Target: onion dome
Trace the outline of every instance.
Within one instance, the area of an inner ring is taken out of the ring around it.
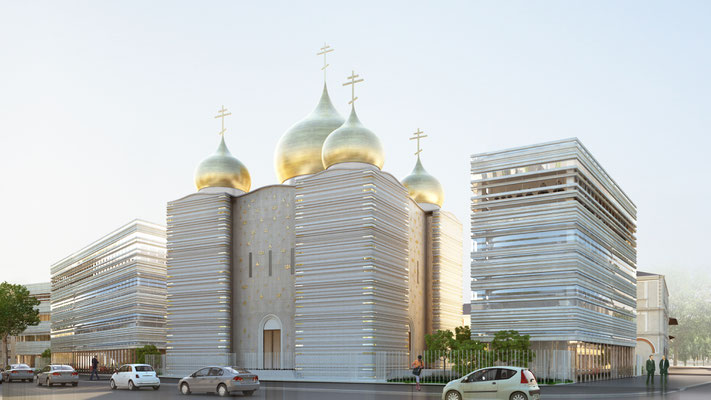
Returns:
[[[419,155],[416,164],[410,175],[409,175],[402,180],[402,184],[408,189],[409,196],[419,204],[425,203],[435,205],[441,207],[443,203],[444,197],[443,189],[439,181],[433,176],[428,173],[423,167]]]
[[[231,188],[239,190],[246,193],[250,190],[251,184],[251,178],[249,172],[243,163],[233,156],[229,151],[222,136],[219,146],[215,153],[203,160],[198,166],[195,172],[195,183],[198,190],[211,187]]]
[[[327,137],[322,148],[322,161],[325,168],[328,168],[336,164],[349,162],[364,163],[370,164],[382,169],[385,158],[383,147],[378,137],[371,131],[362,125],[353,106],[350,115],[346,122]]]
[[[305,118],[295,124],[284,133],[277,144],[274,160],[277,177],[281,183],[296,176],[311,174],[322,171],[324,167],[321,158],[321,150],[326,138],[330,133],[343,124],[344,118],[337,112],[330,99],[325,82],[323,91],[317,107]]]

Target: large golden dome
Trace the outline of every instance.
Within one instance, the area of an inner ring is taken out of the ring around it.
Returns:
[[[216,152],[202,161],[198,166],[195,172],[195,183],[198,190],[209,187],[222,187],[238,189],[246,193],[250,190],[251,184],[251,178],[249,172],[243,163],[231,155],[225,143],[223,136]]]
[[[349,162],[357,162],[370,164],[382,169],[385,157],[382,145],[378,137],[371,131],[363,126],[359,120],[353,106],[350,116],[347,121],[340,127],[332,132],[325,140],[322,150],[322,159],[323,165],[326,169],[335,164]]]
[[[321,158],[321,152],[325,139],[330,133],[343,124],[344,119],[336,110],[331,101],[325,83],[324,85],[322,95],[316,108],[310,114],[287,130],[280,139],[275,150],[274,160],[277,177],[281,183],[296,176],[311,174],[322,171],[324,167]]]
[[[402,180],[402,184],[408,189],[409,196],[418,203],[424,203],[435,204],[441,207],[443,203],[444,197],[443,189],[439,181],[425,170],[418,156],[416,165],[410,174]]]

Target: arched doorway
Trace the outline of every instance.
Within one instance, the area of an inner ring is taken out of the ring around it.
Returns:
[[[262,335],[261,348],[262,368],[267,369],[281,369],[281,359],[282,337],[281,331],[282,329],[282,324],[278,317],[269,314],[262,322],[261,327]]]

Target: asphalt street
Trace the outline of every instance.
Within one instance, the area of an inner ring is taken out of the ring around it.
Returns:
[[[415,391],[413,386],[405,385],[308,383],[274,382],[263,382],[261,388],[250,397],[244,397],[240,392],[232,397],[236,399],[261,399],[278,400],[285,399],[308,400],[330,399],[349,400],[376,399],[438,399],[441,393],[441,386],[425,387],[422,392]],[[39,387],[32,383],[20,383],[2,384],[2,399],[47,399],[66,400],[89,399],[109,399],[113,400],[132,399],[149,399],[153,400],[164,399],[218,399],[217,395],[195,394],[184,396],[179,393],[176,382],[163,382],[160,389],[156,391],[146,388],[137,391],[119,390],[112,391],[109,387],[108,381],[80,381],[79,386],[75,387],[67,386]]]
[[[646,386],[642,378],[626,379],[570,385],[542,386],[541,391],[541,399],[628,399],[632,400],[655,399],[682,400],[711,399],[711,376],[705,375],[676,376],[672,375],[664,388],[659,384]],[[262,387],[252,397],[245,397],[238,393],[232,398],[313,400],[330,399],[348,400],[391,399],[440,399],[442,386],[424,386],[421,392],[415,391],[413,385],[379,384],[296,383],[292,382],[262,382]],[[184,396],[179,393],[176,380],[163,380],[160,390],[144,389],[133,392],[126,390],[110,390],[108,381],[91,381],[81,380],[78,387],[39,387],[32,383],[5,383],[0,386],[2,399],[53,399],[62,400],[107,399],[115,400],[124,399],[217,399],[217,395],[197,394]]]

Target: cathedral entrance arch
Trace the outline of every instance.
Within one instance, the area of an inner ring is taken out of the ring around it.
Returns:
[[[260,364],[263,369],[281,369],[282,329],[282,324],[279,318],[274,315],[268,315],[263,318],[260,324],[260,350],[259,354],[260,358]]]

